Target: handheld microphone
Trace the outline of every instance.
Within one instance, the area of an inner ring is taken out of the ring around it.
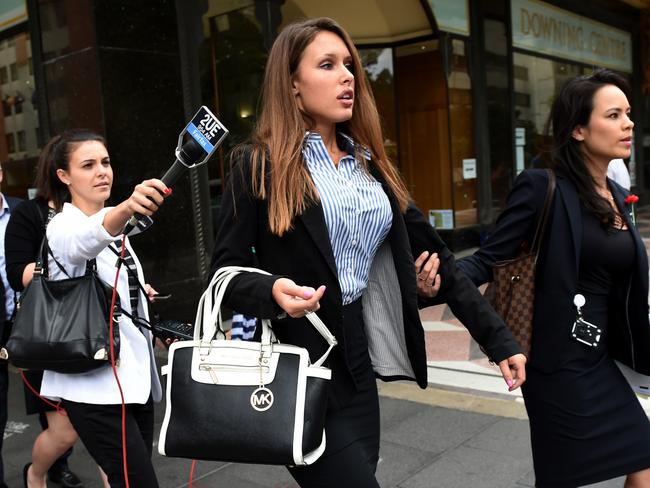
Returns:
[[[205,163],[215,151],[229,132],[206,106],[202,106],[179,135],[177,146],[175,151],[176,157],[172,165],[160,179],[168,187],[174,185],[186,170]],[[139,223],[145,226],[151,223],[151,218],[136,213],[129,221],[125,227],[123,233],[128,235]]]

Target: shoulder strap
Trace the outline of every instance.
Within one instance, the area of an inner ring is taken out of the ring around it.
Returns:
[[[140,291],[146,300],[147,294],[138,277],[129,267],[125,265],[124,268],[126,269],[127,273],[136,278]],[[124,264],[124,260],[121,256],[120,252],[110,245],[107,247],[117,256],[119,265]]]
[[[547,168],[546,171],[548,175],[548,184],[544,204],[538,223],[531,248],[531,251],[535,253],[535,262],[539,254],[542,239],[543,239],[549,216],[551,207],[553,201],[556,185],[556,179],[554,171]]]
[[[52,258],[54,262],[61,271],[66,277],[71,278],[70,274],[66,270],[63,266],[55,257],[51,249],[46,235],[45,235],[40,246],[37,260],[35,266],[34,273],[38,273],[47,278],[48,276],[48,255]],[[93,272],[96,272],[96,259],[95,258],[86,261],[86,274]]]

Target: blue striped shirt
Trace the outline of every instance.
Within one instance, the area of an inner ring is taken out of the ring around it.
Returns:
[[[309,171],[318,191],[323,210],[337,269],[343,304],[348,304],[360,298],[363,291],[367,286],[370,266],[378,248],[389,232],[392,222],[392,213],[389,200],[382,187],[355,158],[355,143],[350,137],[341,133],[337,133],[337,143],[348,155],[340,159],[337,167],[331,159],[320,135],[314,131],[306,134],[303,146],[303,154]],[[370,161],[370,153],[364,149],[364,157]]]

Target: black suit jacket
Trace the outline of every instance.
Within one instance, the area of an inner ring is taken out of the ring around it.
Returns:
[[[245,155],[235,168],[223,196],[220,221],[213,258],[212,271],[224,266],[255,266],[250,248],[254,246],[259,267],[269,272],[272,276],[262,276],[256,273],[237,275],[228,287],[224,300],[229,308],[262,318],[273,318],[273,328],[279,340],[308,348],[312,361],[326,350],[326,343],[305,318],[276,319],[280,311],[272,297],[272,285],[280,277],[288,277],[301,286],[327,286],[318,314],[337,338],[340,344],[330,356],[335,396],[345,400],[354,390],[345,355],[345,330],[341,327],[343,306],[335,262],[321,204],[315,201],[294,220],[293,228],[280,237],[268,231],[268,202],[253,197],[251,191],[250,163]],[[388,187],[383,185],[392,206],[393,220],[388,236],[399,283],[386,283],[386,286],[400,286],[403,308],[403,325],[408,355],[419,386],[425,388],[427,384],[426,354],[423,328],[419,317],[413,254],[427,250],[439,253],[441,260],[440,272],[442,281],[440,297],[448,300],[454,312],[497,362],[521,351],[519,346],[501,320],[483,299],[467,277],[457,269],[453,256],[420,212],[411,205],[403,215]]]
[[[0,282],[1,297],[2,301],[0,305],[0,344],[5,345],[10,333],[10,324],[8,323],[11,318],[7,313],[6,306],[6,291],[4,283]],[[22,200],[18,198],[1,195],[6,200],[11,212]],[[0,236],[2,239],[3,245],[4,243],[4,236]],[[3,256],[4,254],[4,244],[2,247]],[[6,264],[6,255],[4,259]]]
[[[558,173],[556,190],[549,222],[537,264],[533,334],[530,365],[546,372],[551,372],[568,358],[574,343],[570,338],[570,330],[576,318],[576,310],[573,300],[576,293],[582,241],[582,214],[577,190],[569,179]],[[612,303],[619,304],[609,309],[608,346],[613,356],[643,374],[650,374],[650,325],[648,321],[648,268],[647,253],[638,231],[629,218],[630,207],[623,202],[628,192],[611,180],[607,180],[616,204],[630,229],[636,252],[636,263],[626,288],[614,290],[619,295]],[[526,170],[519,175],[508,198],[506,208],[499,217],[494,231],[484,245],[474,255],[460,260],[459,265],[477,285],[492,281],[492,263],[516,256],[523,242],[531,242],[543,205],[548,183],[548,176],[545,170]]]

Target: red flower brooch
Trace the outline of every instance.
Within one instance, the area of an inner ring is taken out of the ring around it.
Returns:
[[[636,225],[635,217],[634,206],[639,200],[638,196],[634,194],[630,194],[625,198],[624,202],[625,204],[630,206],[630,208],[629,215],[633,225]]]

